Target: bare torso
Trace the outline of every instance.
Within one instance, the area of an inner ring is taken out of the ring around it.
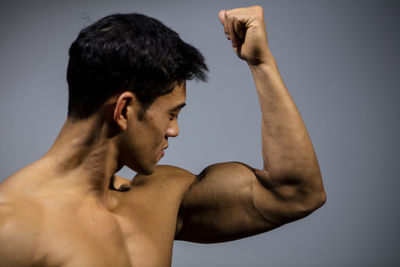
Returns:
[[[122,192],[110,190],[108,194],[108,207],[104,208],[92,198],[80,195],[46,179],[33,177],[24,177],[28,170],[24,170],[8,181],[0,186],[0,220],[2,241],[0,256],[0,266],[61,266],[65,267],[82,266],[170,266],[178,212],[185,190],[195,177],[191,173],[172,167],[160,166],[152,176],[138,176],[134,179],[130,191]],[[22,187],[22,181],[27,181],[28,186]]]
[[[269,49],[262,8],[256,6],[245,8],[219,11],[219,16],[227,38],[231,41],[237,55],[248,63],[255,82],[262,112],[262,149],[264,168],[259,170],[237,162],[212,164],[196,176],[186,171],[170,166],[158,166],[154,174],[154,168],[168,145],[168,137],[176,137],[179,132],[177,116],[186,98],[185,83],[178,83],[172,92],[158,97],[145,113],[144,119],[138,119],[141,109],[132,92],[123,92],[117,97],[110,98],[99,111],[85,119],[77,120],[68,117],[54,144],[42,159],[18,172],[0,185],[0,266],[53,266],[70,267],[93,266],[100,267],[119,266],[161,267],[170,266],[174,239],[206,243],[229,241],[265,232],[289,222],[303,218],[321,206],[326,199],[317,159],[302,119],[279,73],[276,62]],[[124,164],[142,173],[153,173],[151,176],[137,176],[126,193],[108,189],[110,177]]]

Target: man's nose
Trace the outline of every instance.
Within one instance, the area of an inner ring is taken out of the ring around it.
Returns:
[[[179,135],[179,128],[178,124],[176,120],[175,120],[171,122],[167,130],[166,136],[169,137],[175,137]]]

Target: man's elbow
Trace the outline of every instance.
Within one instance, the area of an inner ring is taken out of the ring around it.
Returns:
[[[257,178],[267,191],[271,193],[275,201],[267,201],[268,198],[262,194],[256,194],[254,198],[254,205],[261,214],[277,226],[306,217],[307,216],[322,206],[323,206],[327,199],[320,173],[306,176],[295,175],[273,176],[273,177],[266,175],[258,175]]]
[[[308,179],[301,179],[297,183],[290,185],[291,189],[287,190],[287,194],[282,198],[286,200],[287,206],[287,213],[289,221],[300,219],[307,216],[319,208],[324,205],[327,199],[326,193],[323,185],[322,180],[320,175],[317,177],[308,177]]]
[[[313,211],[321,207],[325,204],[327,200],[327,196],[325,191],[323,187],[321,187],[321,188],[317,190],[310,196],[312,199],[311,211]]]
[[[318,209],[326,203],[327,199],[326,191],[325,190],[323,184],[322,176],[320,172],[318,172],[318,174],[316,178],[314,178],[314,188],[312,196],[314,198],[315,208],[314,210]]]
[[[297,205],[293,205],[298,208],[293,210],[300,217],[298,218],[304,217],[310,214],[324,205],[327,201],[327,197],[326,193],[322,184],[322,179],[321,182],[316,185],[309,185],[305,188],[300,189],[301,193],[299,195],[298,201]]]

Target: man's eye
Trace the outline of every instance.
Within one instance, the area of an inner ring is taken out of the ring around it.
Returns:
[[[170,114],[170,119],[173,120],[178,118],[178,114]]]

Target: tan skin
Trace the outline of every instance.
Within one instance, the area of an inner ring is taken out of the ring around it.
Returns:
[[[317,160],[309,136],[295,105],[282,80],[274,59],[269,51],[262,7],[252,7],[220,11],[219,16],[226,34],[238,56],[247,62],[253,75],[258,93],[262,115],[262,141],[264,168],[259,171],[241,163],[220,163],[208,167],[198,175],[173,166],[156,166],[168,144],[168,138],[179,135],[177,116],[185,101],[186,89],[184,80],[176,83],[172,93],[159,97],[147,110],[142,120],[138,119],[140,105],[132,93],[125,92],[110,99],[90,119],[74,122],[68,119],[52,147],[42,158],[8,178],[0,186],[0,266],[142,266],[170,266],[174,239],[206,243],[232,240],[268,231],[283,224],[306,216],[324,203],[325,195]],[[125,164],[141,173],[130,182],[113,174]],[[108,190],[111,180],[115,188],[129,187],[128,191]]]

